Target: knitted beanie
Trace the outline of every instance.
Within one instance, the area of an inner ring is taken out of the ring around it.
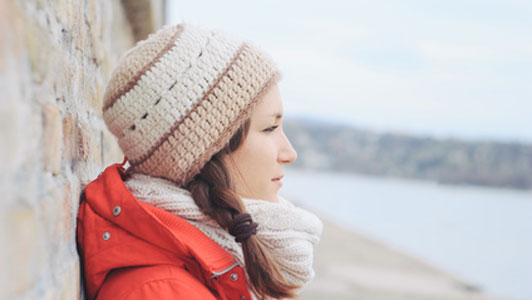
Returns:
[[[224,148],[237,130],[249,116],[266,91],[280,79],[281,75],[270,56],[261,51],[259,47],[248,41],[243,41],[219,31],[187,23],[171,26],[165,26],[138,43],[124,54],[112,74],[104,95],[103,118],[110,131],[117,137],[119,145],[130,164],[129,171],[169,179],[185,187],[212,156]]]

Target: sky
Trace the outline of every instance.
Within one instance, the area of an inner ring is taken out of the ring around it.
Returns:
[[[285,120],[298,116],[349,124],[362,129],[446,138],[532,143],[532,16],[532,1],[517,0],[481,1],[456,0],[346,1],[337,0],[319,1],[247,1],[243,0],[209,1],[170,1],[167,5],[166,23],[173,24],[187,22],[215,28],[258,45],[272,57],[284,76],[279,85],[284,104]]]

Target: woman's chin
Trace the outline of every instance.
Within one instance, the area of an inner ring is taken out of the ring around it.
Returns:
[[[268,200],[270,202],[279,202],[278,196],[276,192],[275,194],[269,197]]]

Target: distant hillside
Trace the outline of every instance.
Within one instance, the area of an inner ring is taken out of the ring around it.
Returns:
[[[532,145],[517,144],[497,142],[475,142],[450,139],[446,140],[395,134],[383,134],[360,130],[351,127],[307,120],[285,120],[283,126],[286,134],[297,151],[299,156],[293,167],[323,170],[331,170],[367,174],[425,179],[454,184],[468,184],[521,189],[532,189]]]

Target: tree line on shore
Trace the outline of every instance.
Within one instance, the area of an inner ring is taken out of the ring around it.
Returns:
[[[519,189],[532,189],[532,145],[491,141],[469,141],[457,139],[442,139],[393,133],[381,133],[358,129],[351,126],[304,119],[293,119],[283,121],[283,129],[298,153],[298,158],[292,166],[299,168],[399,177],[412,178],[436,181],[441,183],[478,185]]]

